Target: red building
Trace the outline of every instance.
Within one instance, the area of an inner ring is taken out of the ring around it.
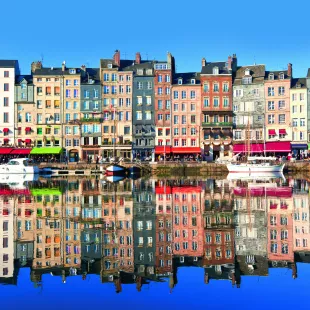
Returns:
[[[157,62],[154,64],[155,76],[154,88],[155,94],[155,114],[156,136],[155,145],[158,146],[171,146],[171,91],[172,77],[174,73],[174,69],[175,65],[174,57],[169,53],[168,53],[166,62],[162,61]],[[163,153],[163,147],[155,148],[155,152],[157,155]]]
[[[207,160],[214,160],[217,158],[230,155],[231,153],[233,121],[232,104],[232,79],[237,67],[237,58],[234,53],[233,57],[229,56],[227,62],[207,62],[205,58],[202,59],[202,66],[200,78],[201,82],[201,97],[202,119],[202,135],[201,140],[204,145],[204,154]]]

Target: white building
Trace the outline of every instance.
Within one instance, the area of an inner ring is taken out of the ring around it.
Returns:
[[[13,145],[15,136],[14,123],[14,97],[15,89],[14,91],[15,83],[15,76],[20,74],[19,69],[19,65],[17,60],[0,60],[0,103],[1,107],[0,116],[0,146],[9,145]]]

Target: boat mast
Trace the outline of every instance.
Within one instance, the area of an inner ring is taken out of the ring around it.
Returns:
[[[246,130],[246,161],[250,155],[250,150],[251,152],[250,147],[251,147],[250,142],[250,122],[248,117],[248,122]]]
[[[116,108],[114,103],[114,128],[113,133],[114,131],[113,146],[113,157],[115,158],[116,156],[115,152],[116,136]]]

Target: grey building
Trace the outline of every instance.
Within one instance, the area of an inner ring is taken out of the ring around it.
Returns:
[[[307,121],[307,134],[308,144],[310,141],[310,69],[309,67],[307,74],[306,80],[307,92],[307,116],[308,114]]]
[[[136,187],[133,188],[133,224],[134,246],[134,257],[135,273],[142,277],[155,278],[155,265],[156,243],[156,203],[154,190],[152,182],[150,181],[141,180]]]
[[[265,117],[264,113],[265,109],[265,92],[264,87],[265,65],[253,65],[247,66],[238,67],[233,83],[233,115],[234,131],[233,129],[234,144],[244,143],[238,147],[234,146],[234,150],[238,152],[243,149],[245,150],[244,142],[247,136],[252,141],[260,142],[262,143],[264,139],[264,129]],[[248,128],[248,125],[250,129],[248,135],[246,136]]]
[[[99,68],[87,68],[84,66],[82,66],[81,75],[81,95],[80,116],[80,120],[83,124],[81,129],[82,141],[81,145],[94,146],[99,147],[102,143],[102,131],[101,124],[103,119],[102,102],[101,98],[102,94],[102,87],[100,81],[100,72]]]
[[[155,116],[154,109],[155,111],[154,88],[154,77],[153,62],[141,61],[141,63],[136,63],[133,67],[133,109],[132,124],[133,146],[133,157],[144,158],[151,155],[154,150],[156,133],[155,128]]]
[[[34,104],[34,88],[32,75],[17,75],[15,79],[15,103],[19,103],[20,102],[25,103],[29,103]]]

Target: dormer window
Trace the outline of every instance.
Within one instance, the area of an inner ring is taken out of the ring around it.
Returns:
[[[301,84],[299,83],[297,83],[296,86],[296,88],[301,88]]]
[[[138,69],[137,72],[138,75],[143,75],[143,69]]]
[[[112,63],[108,63],[108,68],[111,69],[112,69]]]
[[[178,85],[182,85],[182,78],[179,78],[178,81]]]
[[[253,83],[252,82],[252,77],[250,76],[246,76],[242,78],[242,84],[245,85]]]
[[[284,79],[284,73],[282,71],[279,75],[279,79],[282,80]]]
[[[21,84],[21,89],[25,90],[27,87],[28,86],[24,83]]]
[[[268,77],[269,80],[274,80],[274,74],[272,73],[270,73]]]
[[[146,72],[147,75],[152,75],[153,73],[152,69],[147,69]]]
[[[250,75],[250,69],[246,68],[245,71],[245,75],[248,76]]]
[[[69,74],[76,74],[76,69],[69,69]]]
[[[219,68],[217,67],[213,67],[213,73],[214,75],[218,75],[219,73]]]
[[[195,79],[191,79],[191,84],[195,84]]]

